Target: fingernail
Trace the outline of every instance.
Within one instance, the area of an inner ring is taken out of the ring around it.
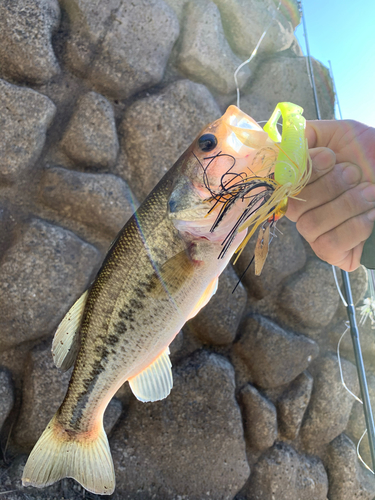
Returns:
[[[362,195],[365,200],[369,202],[375,202],[375,185],[371,184],[362,190]]]
[[[372,210],[368,212],[367,211],[367,216],[370,221],[373,222],[375,221],[375,209]]]
[[[350,165],[346,166],[342,173],[342,176],[345,183],[349,186],[353,186],[358,184],[361,178],[361,173],[357,167],[353,165]]]

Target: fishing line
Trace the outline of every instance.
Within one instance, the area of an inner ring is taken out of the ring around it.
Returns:
[[[241,275],[237,283],[232,292],[232,294],[233,294],[241,282],[244,276],[250,267],[253,262],[255,258],[255,255],[253,255],[253,256],[243,273]]]
[[[337,346],[337,352],[340,375],[340,376],[342,384],[349,394],[354,397],[357,401],[363,405],[363,404],[362,400],[355,395],[347,386],[344,380],[340,352],[340,348],[341,342],[344,337],[349,330],[351,328],[350,327],[347,321],[346,324],[346,328],[339,340]]]
[[[357,444],[356,451],[357,451],[357,455],[359,459],[366,468],[367,469],[373,474],[375,475],[374,471],[369,467],[363,459],[361,455],[359,450],[362,440],[367,433],[367,429],[366,428],[362,435]]]
[[[332,269],[336,286],[340,297],[345,307],[349,306],[348,305],[342,293],[341,289],[339,285],[336,271],[336,267],[333,265],[332,264]]]
[[[277,8],[275,12],[273,13],[272,18],[267,26],[263,32],[254,49],[250,56],[247,60],[240,64],[234,73],[234,78],[236,86],[237,100],[237,107],[240,108],[240,92],[239,85],[237,77],[238,72],[242,69],[245,65],[250,63],[257,53],[258,49],[272,24],[275,19],[278,12],[281,6],[281,0],[280,1]]]

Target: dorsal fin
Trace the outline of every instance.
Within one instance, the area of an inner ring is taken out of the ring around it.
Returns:
[[[132,391],[136,398],[143,402],[154,402],[166,398],[169,394],[173,386],[173,378],[171,368],[171,362],[169,358],[169,346],[155,361],[139,374],[128,380]]]
[[[74,304],[65,316],[57,328],[52,345],[52,354],[56,367],[64,371],[68,370],[74,363],[79,347],[79,337],[78,333],[87,299],[88,295],[88,291],[87,289]]]

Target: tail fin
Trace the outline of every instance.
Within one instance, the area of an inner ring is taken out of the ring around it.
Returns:
[[[112,494],[115,487],[115,477],[112,459],[106,434],[102,425],[98,435],[94,438],[70,438],[66,432],[61,432],[61,427],[55,415],[33,449],[24,468],[22,480],[24,486],[45,487],[63,478],[68,477],[74,478],[87,490],[96,494]]]

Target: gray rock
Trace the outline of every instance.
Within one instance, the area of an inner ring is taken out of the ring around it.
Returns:
[[[281,12],[276,13],[277,5],[271,0],[266,0],[259,2],[256,0],[250,0],[245,2],[241,0],[214,0],[220,10],[225,32],[229,42],[234,51],[240,55],[246,58],[250,57],[264,31],[272,21],[267,33],[259,48],[259,52],[275,52],[287,49],[291,44],[293,40],[293,26],[291,22],[285,18]]]
[[[20,224],[15,215],[9,206],[5,203],[0,205],[0,256],[2,256],[7,250],[14,243],[20,228]]]
[[[70,232],[41,220],[34,219],[19,241],[12,247],[8,251],[3,258],[1,268],[0,293],[1,313],[0,344],[3,350],[25,341],[39,338],[51,332],[56,326],[71,305],[85,289],[94,268],[98,265],[100,256],[96,249],[86,243]]]
[[[177,16],[178,19],[180,24],[183,22],[185,5],[190,1],[188,0],[164,0],[164,2],[168,4],[174,11]]]
[[[118,99],[124,99],[161,81],[172,47],[179,34],[178,20],[173,10],[161,0],[135,0],[130,3],[114,0],[93,7],[91,0],[64,0],[64,5],[70,18],[71,32],[67,43],[66,62],[70,69],[80,76],[89,79],[100,92]]]
[[[323,446],[331,441],[345,430],[347,425],[354,400],[353,396],[348,393],[342,384],[339,369],[338,360],[336,355],[330,354],[324,356],[316,362],[312,368],[312,373],[314,377],[314,384],[311,397],[300,432],[302,440],[307,451],[314,453],[318,452]],[[342,358],[341,361],[344,380],[346,384],[355,394],[358,393],[358,385],[356,369],[354,365],[348,361]]]
[[[61,146],[66,154],[77,164],[92,170],[107,170],[114,166],[118,154],[119,146],[113,109],[109,101],[99,94],[90,91],[79,99],[74,113],[68,125],[62,140]]]
[[[14,401],[14,391],[12,379],[10,372],[4,368],[0,367],[0,433],[4,423],[13,407]]]
[[[64,373],[57,369],[54,365],[51,350],[51,342],[47,342],[42,345],[36,347],[30,353],[25,368],[25,376],[22,393],[22,405],[19,417],[13,432],[13,437],[17,443],[25,449],[31,448],[36,442],[59,407],[63,400],[67,390],[71,374],[71,370]]]
[[[60,71],[51,42],[52,33],[58,28],[60,20],[60,12],[58,0],[18,0],[14,1],[2,1],[0,5],[0,70],[3,77],[15,79],[21,83],[28,82],[36,84],[44,83]]]
[[[138,100],[127,109],[121,127],[123,137],[122,144],[129,161],[129,167],[121,173],[140,201],[146,196],[189,146],[202,128],[210,122],[220,117],[221,113],[210,92],[202,85],[196,84],[187,80],[181,80],[166,87],[158,94]]]
[[[359,401],[355,401],[353,406],[348,425],[345,431],[348,436],[356,443],[358,443],[366,429],[366,422],[365,422],[363,405]],[[368,435],[366,434],[363,438],[360,445],[359,451],[364,461],[372,468],[372,462],[369,445]],[[366,374],[366,375],[373,415],[375,412],[375,376],[372,374]],[[361,346],[362,344],[362,334],[361,336]]]
[[[329,481],[329,500],[373,500],[375,493],[375,484],[373,475],[360,466],[356,452],[356,448],[352,441],[344,434],[341,434],[330,443],[327,452],[326,465]]]
[[[252,116],[257,121],[268,120],[278,102],[285,101],[296,103],[304,108],[303,116],[307,119],[316,119],[316,113],[312,91],[308,75],[305,57],[285,56],[264,60],[257,68],[247,86],[248,94],[241,97],[241,109]],[[321,115],[323,119],[334,119],[334,100],[333,85],[327,68],[317,61],[313,60],[314,74],[316,84]]]
[[[271,388],[290,382],[306,369],[314,358],[318,355],[319,350],[317,344],[309,338],[284,330],[274,322],[260,316],[250,316],[242,324],[240,330],[240,337],[233,347],[236,354],[244,360],[247,365],[253,381],[258,386],[264,388]]]
[[[153,498],[174,499],[180,495],[192,499],[205,498],[232,499],[234,495],[244,484],[249,474],[249,467],[246,459],[241,416],[234,394],[235,389],[233,368],[225,358],[202,351],[187,359],[174,370],[174,387],[169,397],[162,401],[150,404],[144,404],[133,399],[128,409],[127,416],[116,428],[111,440],[117,483],[114,498],[123,500]]]
[[[12,348],[4,351],[0,351],[0,366],[4,368],[11,373],[15,391],[20,391],[22,388],[22,382],[26,361],[31,347],[29,343],[25,342],[27,343],[19,344]]]
[[[287,321],[291,323],[294,317],[297,328],[300,323],[311,328],[327,326],[335,315],[339,304],[339,297],[330,265],[317,259],[310,259],[303,271],[293,276],[285,283],[279,298],[279,305],[284,314],[288,316]]]
[[[199,338],[205,343],[213,345],[224,345],[229,344],[234,341],[238,327],[246,306],[247,296],[245,289],[240,282],[233,294],[234,289],[238,283],[238,278],[232,267],[228,266],[220,276],[219,281],[218,290],[207,305],[200,311],[196,317],[189,321],[188,325]]]
[[[193,80],[204,84],[216,91],[225,94],[236,91],[234,72],[243,61],[233,53],[225,37],[223,29],[219,10],[215,4],[208,0],[203,0],[199,2],[190,2],[186,8],[185,13],[184,27],[181,37],[180,49],[176,64],[179,70],[185,75]],[[244,66],[238,74],[239,87],[241,88],[250,76],[250,70],[248,66]]]
[[[51,342],[47,342],[36,347],[31,351],[25,367],[26,376],[24,382],[22,396],[22,405],[19,418],[14,430],[13,436],[17,443],[25,449],[30,448],[34,445],[63,401],[67,390],[72,370],[63,373],[54,366],[51,350]],[[104,415],[104,429],[109,434],[117,421],[122,411],[122,404],[118,399],[114,398],[110,402]]]
[[[295,36],[292,44],[286,52],[284,52],[284,55],[287,55],[293,57],[295,56],[302,57],[304,56],[303,51],[301,47],[297,38]]]
[[[103,423],[105,431],[108,436],[112,431],[112,430],[119,419],[121,415],[123,408],[122,403],[118,398],[112,398],[107,407],[104,414]]]
[[[175,337],[174,339],[169,346],[170,352],[170,357],[173,358],[173,357],[178,355],[178,353],[181,348],[183,344],[183,331],[181,330]]]
[[[278,398],[277,406],[279,421],[279,429],[281,434],[286,438],[292,440],[296,439],[299,432],[306,409],[309,403],[313,385],[313,378],[308,372],[304,372],[296,378],[283,393],[279,399]]]
[[[255,276],[253,264],[244,275],[241,281],[243,282],[251,296],[259,300],[269,295],[282,280],[302,268],[306,262],[306,254],[302,240],[296,229],[295,224],[283,217],[277,224],[277,229],[274,231],[275,235],[270,244],[269,251],[264,267],[260,276]],[[242,276],[253,256],[257,239],[257,233],[250,241],[244,249],[235,265],[235,269],[238,275]]]
[[[44,203],[55,210],[68,221],[72,219],[81,222],[91,228],[106,234],[113,238],[118,233],[125,223],[133,214],[138,205],[131,192],[124,180],[111,174],[90,174],[73,171],[57,167],[45,169],[41,184],[41,195]]]
[[[326,472],[322,463],[319,458],[310,457],[298,453],[290,446],[284,443],[276,443],[273,447],[265,453],[254,467],[249,481],[244,489],[242,497],[248,500],[268,500],[272,499],[283,500],[326,500],[328,488],[328,481]]]
[[[46,132],[55,114],[55,106],[48,98],[32,90],[15,86],[0,79],[0,179],[7,181],[18,181],[23,171],[31,168],[40,154],[44,145],[46,137]]]
[[[301,20],[301,14],[299,10],[298,0],[290,0],[287,5],[281,4],[280,6],[280,10],[284,17],[292,23],[294,29],[300,24]],[[279,7],[279,2],[278,0],[274,0],[275,5]]]
[[[250,383],[240,391],[240,398],[243,408],[243,412],[245,435],[248,445],[252,448],[258,451],[263,451],[272,446],[277,438],[277,416],[275,406],[254,387]]]

